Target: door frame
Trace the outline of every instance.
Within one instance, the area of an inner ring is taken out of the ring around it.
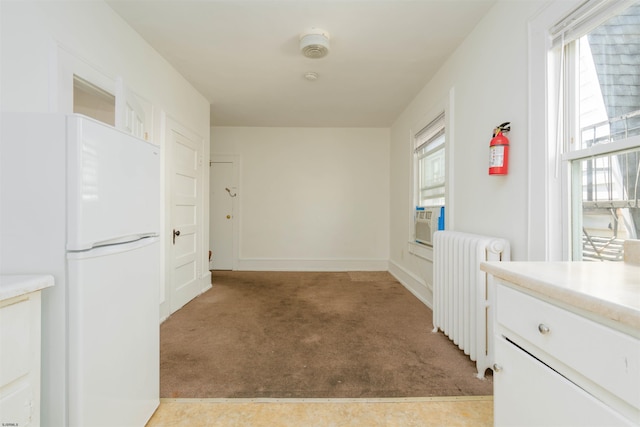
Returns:
[[[241,162],[241,157],[238,155],[211,155],[209,165],[210,168],[213,163],[232,163],[232,190],[237,196],[232,198],[232,219],[232,270],[238,270],[239,241],[241,222],[241,204],[242,196],[240,180]],[[210,216],[213,211],[212,201],[210,199],[209,204],[209,208]],[[211,228],[211,217],[209,217],[208,223]],[[209,267],[212,265],[208,263]]]

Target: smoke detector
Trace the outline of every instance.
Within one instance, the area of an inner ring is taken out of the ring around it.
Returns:
[[[324,30],[316,28],[311,28],[300,35],[300,50],[304,56],[314,59],[321,58],[327,55],[329,51],[329,33]]]

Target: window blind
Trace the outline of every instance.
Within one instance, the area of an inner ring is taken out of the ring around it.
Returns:
[[[440,136],[445,133],[445,116],[444,112],[426,126],[416,134],[414,139],[415,143],[415,152],[417,152],[424,148],[428,144]]]

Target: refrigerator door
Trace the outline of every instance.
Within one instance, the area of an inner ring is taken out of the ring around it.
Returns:
[[[72,115],[67,117],[67,161],[68,165],[67,178],[68,213],[67,220],[67,251],[79,251],[110,244],[135,240],[141,236],[159,235],[160,186],[160,162],[159,147],[83,116]]]
[[[68,378],[69,426],[144,426],[159,404],[159,316],[160,246],[158,238],[148,238],[133,243],[109,246],[88,251],[67,254],[68,276],[69,373]]]

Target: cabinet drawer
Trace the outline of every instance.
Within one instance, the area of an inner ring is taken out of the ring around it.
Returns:
[[[31,368],[32,349],[31,342],[31,305],[32,303],[30,299],[25,299],[0,308],[0,387],[10,383],[21,377],[28,375]]]
[[[497,321],[500,325],[521,338],[509,337],[517,342],[524,339],[539,349],[533,351],[537,357],[553,366],[557,364],[546,355],[551,356],[636,408],[640,408],[640,340],[627,335],[503,285],[498,284],[496,289]],[[560,372],[564,369],[565,376],[567,368],[557,368]]]

